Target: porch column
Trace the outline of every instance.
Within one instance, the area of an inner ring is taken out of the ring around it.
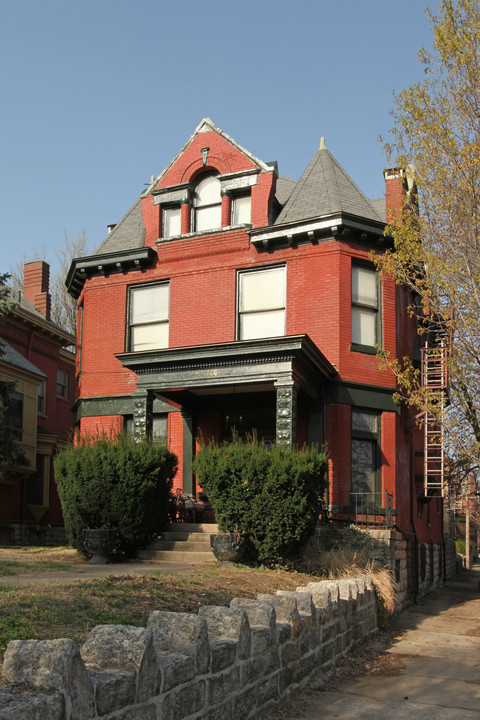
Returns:
[[[277,445],[283,445],[290,448],[294,447],[296,443],[297,411],[297,391],[294,385],[293,381],[280,384],[276,382],[276,441]]]
[[[136,441],[140,441],[144,437],[152,435],[153,425],[153,392],[150,390],[136,390],[133,394],[133,434]]]
[[[193,495],[193,473],[192,469],[193,455],[193,419],[192,414],[183,410],[181,412],[183,423],[183,453],[182,457],[183,461],[183,478],[182,476],[183,491],[188,495]]]

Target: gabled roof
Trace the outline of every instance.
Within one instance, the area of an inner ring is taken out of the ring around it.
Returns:
[[[377,211],[376,207],[366,197],[334,157],[326,148],[322,142],[299,181],[297,183],[275,223],[275,225],[304,220],[311,218],[325,216],[333,213],[342,212],[377,221],[385,221]]]
[[[155,187],[185,151],[195,138],[199,134],[212,131],[216,133],[247,157],[261,170],[265,172],[272,172],[272,165],[269,165],[255,156],[226,133],[219,127],[215,125],[209,117],[204,117],[200,123],[186,142],[157,178],[154,178],[150,186],[142,193],[142,197],[148,195]]]

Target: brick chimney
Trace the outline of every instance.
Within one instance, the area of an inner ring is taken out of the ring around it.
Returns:
[[[393,168],[384,170],[384,174],[386,189],[386,222],[389,224],[400,225],[402,221],[402,215],[404,195],[406,187],[405,172],[403,168]]]
[[[43,314],[47,320],[50,320],[51,302],[51,297],[49,291],[49,265],[43,261],[32,261],[24,264],[24,298],[33,303],[37,310]]]
[[[386,189],[386,223],[394,225],[401,225],[402,221],[403,211],[406,207],[416,213],[418,212],[417,189],[415,178],[416,171],[414,165],[409,165],[405,168],[397,168],[385,169],[384,174]]]

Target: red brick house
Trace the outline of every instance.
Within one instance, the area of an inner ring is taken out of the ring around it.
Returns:
[[[74,336],[59,327],[50,320],[49,268],[46,262],[37,261],[24,264],[24,293],[12,293],[13,306],[4,323],[0,325],[0,343],[3,353],[0,357],[0,377],[16,383],[6,418],[18,431],[18,438],[28,462],[25,466],[7,468],[0,482],[0,544],[57,544],[64,541],[63,518],[53,474],[53,458],[57,448],[70,440],[74,422],[72,407],[74,399],[75,373]]]
[[[396,357],[415,352],[416,332],[406,310],[410,299],[389,277],[380,278],[371,258],[390,244],[383,231],[391,213],[400,210],[406,181],[402,170],[386,171],[386,199],[368,200],[322,143],[298,182],[280,176],[275,163],[264,163],[208,120],[204,119],[168,166],[151,183],[91,256],[75,259],[66,282],[79,307],[76,418],[82,433],[121,427],[163,435],[181,460],[177,482],[189,495],[196,491],[191,465],[198,436],[226,439],[236,430],[241,436],[253,430],[268,442],[295,444],[327,442],[330,459],[327,505],[330,516],[372,522],[383,527],[396,526],[403,538],[414,537],[420,542],[441,543],[441,501],[417,502],[422,493],[422,436],[415,430],[412,416],[394,403],[395,376],[379,369],[375,346],[380,345]]]

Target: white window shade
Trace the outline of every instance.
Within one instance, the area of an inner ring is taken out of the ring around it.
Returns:
[[[130,301],[130,350],[138,351],[164,348],[168,347],[169,331],[169,283],[164,283],[159,285],[131,288]]]
[[[169,237],[181,234],[181,207],[168,207],[163,209],[162,232],[163,237]]]
[[[285,267],[280,267],[259,271],[239,273],[239,307],[238,330],[239,339],[245,340],[249,339],[284,336],[286,332],[286,295],[285,284],[286,276]]]
[[[197,232],[219,228],[221,227],[222,214],[221,183],[215,175],[209,175],[196,184],[193,202],[193,207],[194,217],[193,230]]]
[[[375,270],[354,266],[352,269],[352,302],[373,307],[377,307],[377,274]]]
[[[272,269],[256,272],[246,272],[241,274],[240,297],[240,310],[243,312],[272,309],[285,306],[285,268]]]
[[[220,191],[221,187],[220,182],[216,176],[209,176],[199,182],[195,189],[194,206],[197,207],[214,204],[221,202],[221,198]]]
[[[195,212],[195,231],[200,232],[221,227],[221,205],[197,208]]]
[[[231,215],[232,213],[231,225],[248,224],[251,222],[251,195],[243,195],[238,197],[234,197],[232,200],[232,208]]]
[[[169,284],[145,287],[141,288],[132,288],[132,295],[131,299],[132,305],[132,312],[131,319],[134,324],[151,322],[157,320],[164,320],[168,319],[169,309]]]
[[[376,313],[368,310],[357,307],[353,307],[352,310],[352,343],[370,346],[374,346],[376,342]]]

